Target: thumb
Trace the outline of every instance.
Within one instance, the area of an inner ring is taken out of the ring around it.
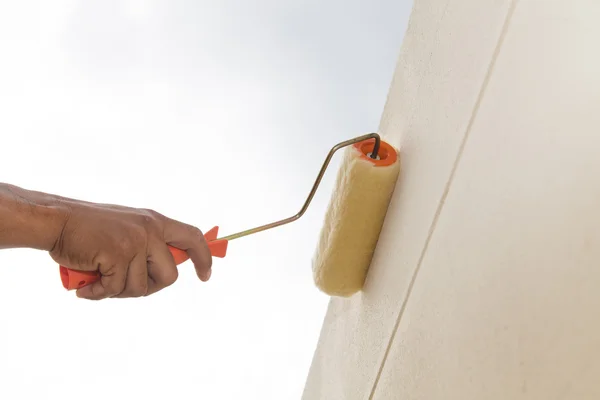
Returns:
[[[174,247],[178,248],[187,252],[195,267],[198,277],[203,281],[207,281],[211,278],[212,257],[211,253],[203,233],[196,227],[167,218],[166,219],[164,234],[166,243]]]

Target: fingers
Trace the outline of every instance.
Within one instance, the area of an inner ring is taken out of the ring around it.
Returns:
[[[138,216],[120,228],[120,237],[107,244],[101,253],[101,262],[97,263],[98,255],[94,255],[92,265],[99,265],[100,280],[77,290],[77,297],[93,300],[98,300],[112,297],[121,298],[140,297],[153,294],[173,284],[178,279],[178,272],[175,260],[169,249],[169,245],[185,251],[193,263],[198,277],[203,281],[208,281],[211,276],[212,258],[210,250],[202,232],[196,227],[171,219],[150,211],[149,215],[144,215],[141,224]]]
[[[124,298],[141,297],[147,294],[149,286],[147,262],[145,252],[137,254],[129,265],[126,276],[126,280],[124,288],[120,293],[111,296],[117,298]]]
[[[173,284],[178,279],[178,271],[174,260],[166,244],[158,242],[150,246],[148,256],[143,252],[138,253],[128,265],[116,266],[103,272],[100,280],[82,288],[78,289],[76,293],[78,297],[93,300],[99,300],[107,298],[130,298],[146,296],[157,292]]]
[[[164,240],[170,245],[183,250],[187,252],[195,267],[198,277],[203,281],[208,281],[211,275],[212,257],[207,243],[201,231],[197,228],[165,217]]]
[[[101,271],[101,279],[91,284],[78,289],[76,293],[77,297],[93,300],[99,300],[115,296],[119,294],[124,290],[126,282],[128,269],[126,264],[121,266],[116,265],[109,268],[105,271]]]
[[[173,284],[178,279],[178,270],[175,261],[166,244],[157,242],[150,246],[147,264],[148,280],[148,289],[146,295],[151,295]]]

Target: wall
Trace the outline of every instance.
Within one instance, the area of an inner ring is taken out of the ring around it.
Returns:
[[[349,299],[331,299],[305,388],[304,399],[593,399],[600,397],[600,385],[596,379],[600,371],[600,267],[600,176],[600,58],[598,50],[600,3],[590,0],[446,0],[416,0],[381,123],[383,137],[403,150],[403,169],[364,291]]]

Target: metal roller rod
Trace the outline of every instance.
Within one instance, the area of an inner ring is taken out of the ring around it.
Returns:
[[[219,240],[226,240],[228,241],[270,229],[298,220],[306,211],[315,194],[322,179],[333,156],[340,149],[348,146],[357,143],[371,139],[375,139],[375,144],[373,150],[369,156],[373,159],[377,159],[380,147],[381,140],[379,134],[375,133],[371,133],[344,141],[339,143],[332,147],[327,156],[308,196],[304,204],[298,213],[290,217],[254,228],[246,230],[216,239]]]

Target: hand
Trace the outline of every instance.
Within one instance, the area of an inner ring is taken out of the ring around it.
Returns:
[[[99,271],[101,279],[76,291],[78,297],[94,300],[112,297],[119,298],[147,296],[173,284],[178,279],[178,270],[167,244],[186,251],[194,264],[198,277],[203,281],[208,281],[211,274],[212,258],[207,244],[201,231],[195,227],[173,220],[153,211],[112,205],[96,204],[61,198],[61,202],[67,210],[64,225],[50,252],[51,257],[58,263],[70,269],[86,271]]]

